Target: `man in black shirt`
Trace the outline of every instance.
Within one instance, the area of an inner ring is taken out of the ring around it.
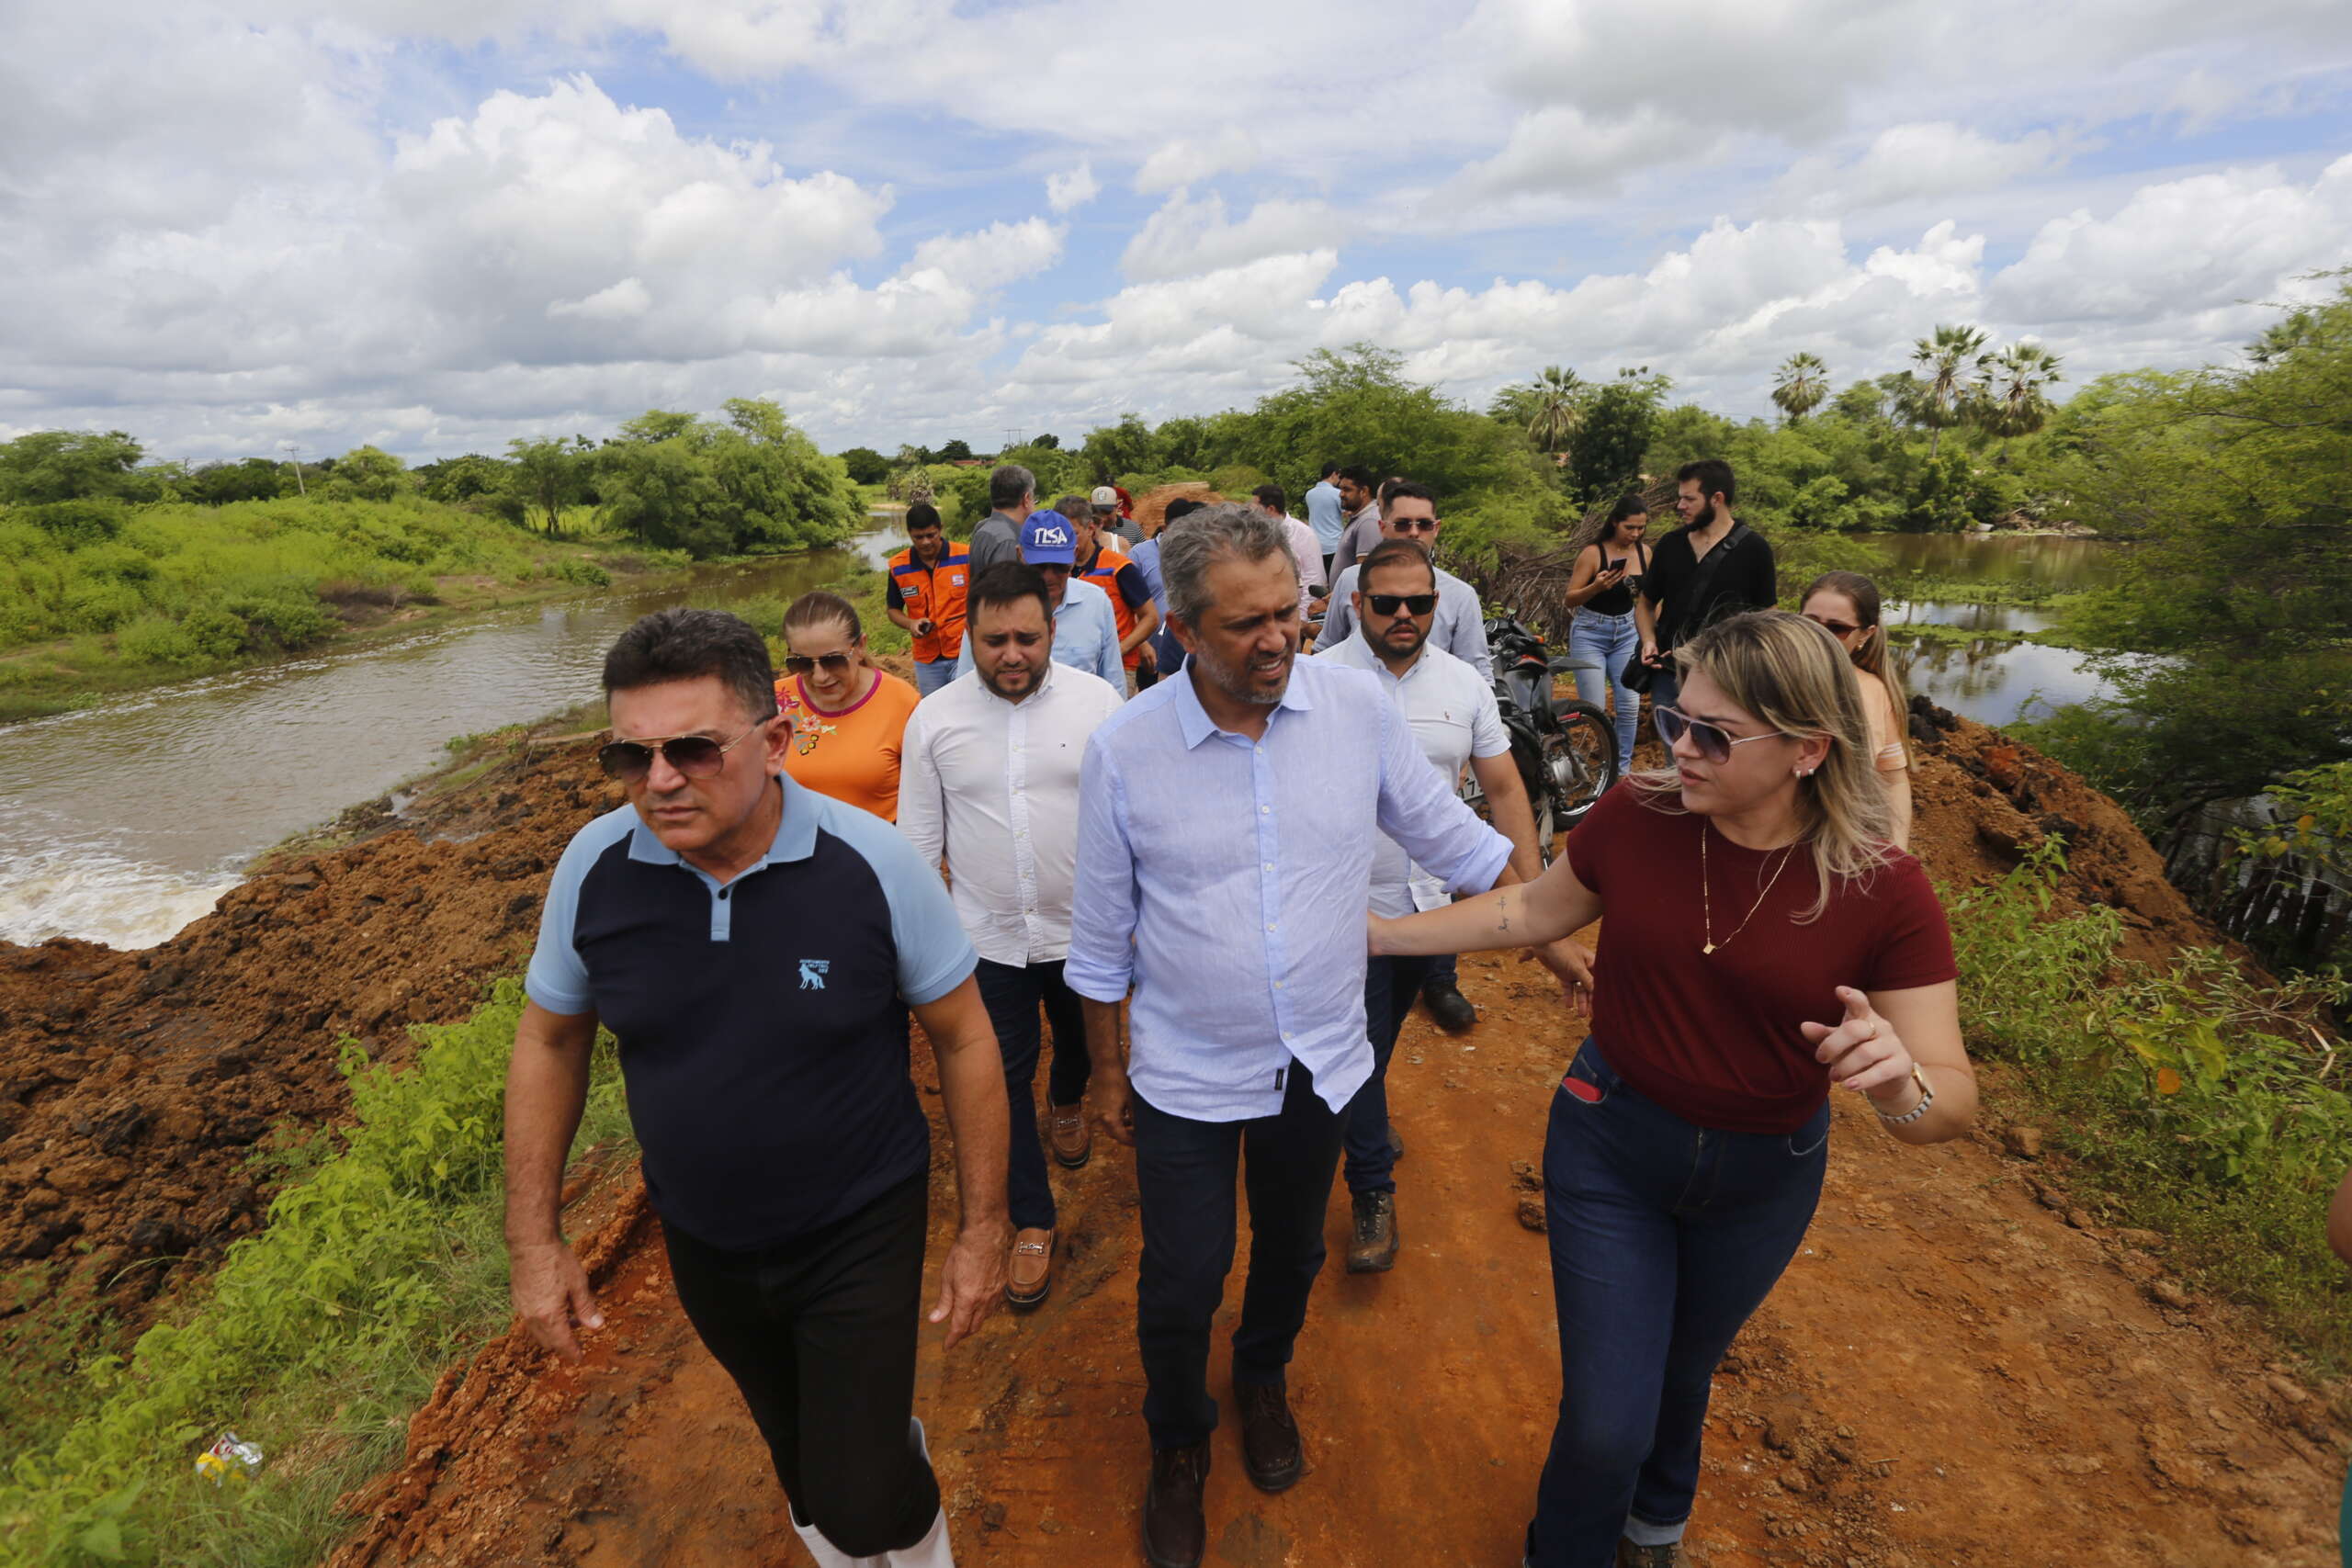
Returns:
[[[1653,707],[1674,705],[1679,694],[1671,651],[1718,620],[1749,610],[1770,608],[1777,603],[1776,566],[1770,545],[1735,519],[1736,477],[1727,461],[1711,458],[1686,464],[1679,470],[1676,507],[1685,525],[1658,543],[1634,605],[1642,660],[1658,671],[1649,690]]]

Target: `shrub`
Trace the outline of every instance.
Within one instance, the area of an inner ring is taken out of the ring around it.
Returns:
[[[551,575],[562,581],[585,586],[601,587],[609,585],[612,577],[605,570],[593,561],[575,557],[562,558],[551,568]]]
[[[141,615],[147,606],[139,591],[129,584],[108,578],[80,580],[66,590],[64,604],[67,623],[74,629],[97,632],[112,631]]]
[[[180,630],[198,658],[224,662],[246,651],[250,631],[247,621],[237,614],[219,606],[203,605],[191,610],[180,622]]]
[[[116,650],[121,659],[135,665],[182,665],[194,662],[200,657],[193,642],[176,622],[161,615],[145,615],[122,627],[116,637]]]
[[[55,502],[19,508],[17,513],[64,543],[74,545],[95,543],[113,537],[120,532],[130,513],[121,502],[108,499],[84,499]]]
[[[231,609],[251,626],[251,646],[259,652],[271,647],[287,651],[296,651],[327,638],[336,626],[336,619],[316,598],[288,594],[234,600]],[[188,619],[192,622],[197,613],[192,611]]]

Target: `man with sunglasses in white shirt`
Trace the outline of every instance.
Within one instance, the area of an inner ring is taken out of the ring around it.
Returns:
[[[1317,657],[1374,672],[1404,716],[1425,756],[1452,789],[1466,767],[1475,774],[1488,803],[1493,825],[1511,841],[1510,860],[1502,882],[1531,881],[1542,872],[1530,799],[1516,766],[1490,681],[1430,639],[1440,603],[1434,567],[1419,543],[1391,536],[1353,568],[1361,585],[1351,597],[1356,633]],[[1399,1243],[1393,1171],[1400,1147],[1391,1140],[1385,1076],[1406,1014],[1434,964],[1430,957],[1374,956],[1368,962],[1365,989],[1367,1025],[1374,1052],[1374,1072],[1348,1106],[1343,1171],[1351,1195],[1353,1232],[1346,1264],[1350,1272],[1385,1271],[1393,1266]],[[1451,901],[1444,886],[1384,837],[1372,869],[1371,908],[1386,919],[1439,908]]]

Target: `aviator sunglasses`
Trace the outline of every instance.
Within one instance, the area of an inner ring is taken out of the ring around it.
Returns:
[[[1366,594],[1366,601],[1373,614],[1385,617],[1396,615],[1401,608],[1416,617],[1430,615],[1438,604],[1438,596],[1434,592],[1405,595],[1373,593]]]
[[[615,740],[599,749],[598,759],[606,776],[634,785],[648,777],[656,756],[663,757],[677,773],[688,778],[706,778],[717,774],[723,767],[725,755],[775,716],[769,715],[724,744],[709,736],[692,734],[648,741]]]
[[[855,654],[845,651],[835,651],[813,658],[795,655],[788,656],[783,660],[786,670],[791,674],[804,676],[811,672],[820,663],[828,675],[837,677],[845,671],[854,660]]]
[[[1729,761],[1736,745],[1778,737],[1781,732],[1769,731],[1758,735],[1735,738],[1718,725],[1691,717],[1672,706],[1660,706],[1654,708],[1654,720],[1660,738],[1670,751],[1686,732],[1702,758],[1711,763],[1721,764]]]
[[[1806,615],[1811,620],[1840,639],[1864,629],[1859,626],[1816,615]]]

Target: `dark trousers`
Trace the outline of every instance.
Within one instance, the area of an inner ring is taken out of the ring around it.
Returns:
[[[1395,1190],[1385,1076],[1404,1021],[1436,959],[1427,956],[1373,957],[1367,962],[1365,994],[1367,1026],[1374,1061],[1373,1075],[1351,1100],[1346,1115],[1344,1175],[1351,1194]]]
[[[798,1521],[813,1525],[841,1551],[858,1558],[911,1547],[922,1540],[941,1511],[936,1478],[912,1441],[910,1427],[927,1216],[928,1176],[912,1176],[855,1213],[787,1244],[750,1253],[717,1249],[665,1225],[665,1243],[680,1301],[697,1335],[743,1393]]]
[[[1138,1278],[1137,1337],[1148,1386],[1143,1410],[1154,1449],[1188,1447],[1206,1440],[1217,1424],[1218,1408],[1206,1382],[1210,1334],[1237,1247],[1236,1167],[1243,1168],[1252,1241],[1240,1318],[1233,1341],[1235,1382],[1282,1385],[1316,1277],[1326,1257],[1323,1220],[1342,1138],[1342,1118],[1316,1095],[1309,1069],[1294,1060],[1287,1070],[1283,1102],[1276,1114],[1238,1122],[1199,1122],[1161,1111],[1136,1094],[1132,1104],[1143,1247]]]
[[[1533,1568],[1608,1568],[1629,1517],[1663,1527],[1688,1520],[1700,1471],[1701,1442],[1713,1371],[1738,1330],[1776,1284],[1811,1221],[1823,1185],[1829,1112],[1826,1104],[1795,1135],[1765,1135],[1702,1129],[1632,1091],[1588,1039],[1553,1101],[1544,1156],[1546,1212],[1564,1379],[1562,1401],[1525,1548]]]
[[[1011,1121],[1008,1190],[1011,1219],[1015,1228],[1054,1228],[1057,1213],[1037,1127],[1034,1079],[1042,1046],[1040,1008],[1050,1025],[1054,1045],[1047,1084],[1050,1105],[1075,1106],[1083,1097],[1090,1071],[1080,1000],[1064,983],[1062,960],[1013,967],[981,958],[977,972],[978,988],[997,1037],[1007,1085]]]
[[[1138,662],[1133,672],[1137,694],[1149,688],[1159,680],[1159,674],[1155,665]]]
[[[1428,960],[1429,966],[1421,985],[1441,983],[1458,989],[1458,955],[1449,953],[1430,956]],[[1413,994],[1422,988],[1418,984],[1412,990],[1406,993],[1406,1010],[1408,1011]]]

